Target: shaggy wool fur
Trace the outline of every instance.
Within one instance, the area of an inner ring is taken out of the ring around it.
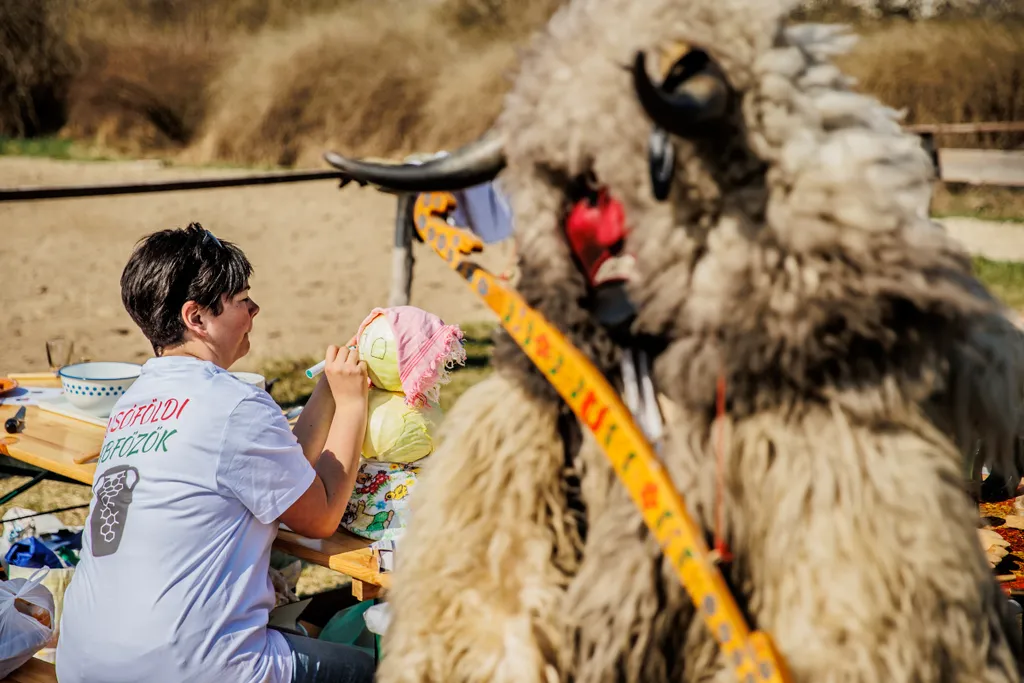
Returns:
[[[568,579],[575,571],[580,545],[574,514],[567,508],[566,482],[568,475],[563,445],[557,430],[557,412],[533,400],[499,371],[468,390],[448,414],[439,435],[443,443],[422,469],[389,596],[395,614],[384,645],[388,653],[377,676],[381,681],[428,683],[479,681],[538,683],[559,680],[559,657],[570,651],[562,599]]]
[[[638,266],[631,293],[639,309],[636,330],[668,344],[655,363],[655,381],[669,402],[663,461],[698,521],[727,539],[736,558],[726,571],[753,623],[771,634],[798,682],[1019,682],[1020,645],[974,531],[977,514],[963,488],[964,458],[982,438],[985,461],[1007,473],[1014,471],[1024,380],[1022,335],[971,273],[969,259],[927,216],[933,168],[916,138],[903,133],[893,112],[855,91],[829,59],[851,43],[842,30],[821,26],[782,27],[792,3],[775,0],[576,0],[562,9],[528,48],[496,129],[506,135],[508,166],[501,179],[512,195],[524,298],[562,328],[606,373],[613,374],[619,352],[584,311],[586,288],[560,232],[569,180],[590,171],[625,204]],[[580,479],[586,534],[575,534],[555,395],[506,337],[495,360],[500,373],[462,398],[446,419],[447,437],[421,481],[392,596],[396,616],[386,639],[381,681],[732,681],[732,676],[604,457],[588,437],[570,460]],[[681,40],[704,49],[719,63],[736,94],[724,122],[695,139],[676,139],[676,175],[668,203],[652,198],[645,152],[651,124],[637,102],[626,67],[638,48],[654,55]],[[721,373],[728,386],[726,484],[720,492],[712,440],[716,379]],[[725,526],[716,530],[714,509],[721,499]]]

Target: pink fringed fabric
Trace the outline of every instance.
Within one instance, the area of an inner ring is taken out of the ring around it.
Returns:
[[[418,407],[428,401],[437,404],[441,387],[450,381],[449,371],[457,364],[464,365],[467,354],[462,344],[463,334],[458,325],[447,325],[437,316],[412,306],[401,306],[389,308],[375,308],[359,327],[357,336],[361,336],[364,328],[378,316],[385,315],[391,327],[398,347],[399,375],[407,405]]]

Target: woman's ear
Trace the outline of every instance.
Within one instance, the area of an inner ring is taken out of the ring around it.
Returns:
[[[187,330],[200,337],[205,336],[206,331],[205,326],[205,319],[204,312],[198,303],[190,300],[184,303],[181,310],[181,316]]]

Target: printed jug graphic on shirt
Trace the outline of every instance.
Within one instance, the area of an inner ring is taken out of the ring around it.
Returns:
[[[92,553],[95,558],[111,555],[117,551],[127,520],[127,513],[133,497],[133,491],[139,480],[138,470],[132,466],[122,465],[107,470],[100,478],[95,487],[96,503],[91,520]]]

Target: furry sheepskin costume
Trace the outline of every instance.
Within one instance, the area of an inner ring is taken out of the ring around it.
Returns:
[[[587,284],[570,254],[562,228],[571,183],[589,173],[624,204],[636,268],[629,292],[637,310],[633,333],[662,341],[653,376],[665,401],[666,435],[661,456],[698,522],[726,538],[735,559],[722,567],[753,627],[769,632],[798,683],[1020,682],[1020,638],[977,540],[977,511],[964,488],[965,455],[983,438],[985,460],[1005,472],[1014,472],[1024,368],[1020,333],[972,274],[968,256],[927,215],[933,169],[917,138],[902,132],[895,113],[851,89],[849,80],[828,60],[851,44],[842,29],[818,25],[784,26],[792,3],[779,0],[576,0],[561,9],[527,50],[494,132],[503,139],[503,183],[512,198],[520,263],[518,290],[616,382],[620,349],[587,311]],[[733,675],[601,452],[514,343],[499,334],[494,374],[467,392],[447,415],[442,444],[420,482],[389,598],[395,610],[378,679],[383,682],[732,681]],[[638,50],[670,64],[680,44],[706,52],[730,86],[731,96],[717,123],[672,135],[676,166],[667,202],[654,199],[647,159],[653,116],[638,100],[630,67]],[[725,466],[719,473],[714,447],[716,381],[721,373],[727,386]],[[714,510],[720,498],[724,517],[720,528]]]

